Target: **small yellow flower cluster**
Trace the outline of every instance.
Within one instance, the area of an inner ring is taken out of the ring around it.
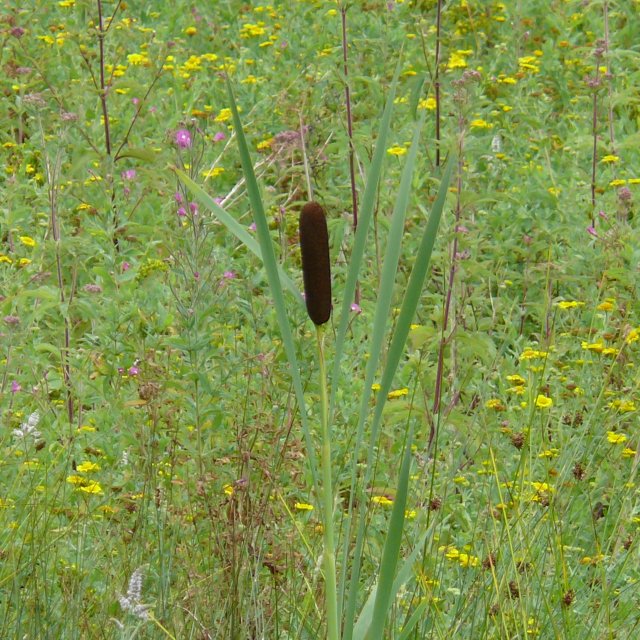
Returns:
[[[609,403],[608,407],[615,410],[619,413],[628,413],[636,411],[637,409],[635,402],[631,400],[624,400],[616,399]]]
[[[501,400],[496,398],[493,398],[488,400],[485,404],[486,409],[491,409],[497,411],[505,411],[506,409],[505,405],[503,404]]]
[[[584,306],[585,302],[572,300],[573,301],[561,301],[557,303],[557,306],[561,309],[570,309]]]
[[[524,72],[530,72],[535,74],[539,73],[540,69],[537,58],[534,56],[526,56],[518,58],[518,65],[520,70]]]
[[[468,65],[467,61],[467,57],[473,53],[472,50],[458,50],[451,53],[448,61],[446,65],[446,69],[466,68]]]
[[[134,53],[127,55],[127,60],[131,66],[150,66],[150,61],[146,53]]]
[[[407,396],[409,392],[408,388],[401,388],[403,389],[394,390],[390,391],[387,396],[389,400],[394,399],[401,398],[399,397]]]
[[[434,97],[429,97],[422,100],[418,103],[418,109],[436,110],[437,105],[436,101]]]
[[[548,355],[548,352],[533,349],[533,348],[528,347],[519,355],[519,360],[542,359],[546,359]]]
[[[72,474],[66,478],[68,483],[74,485],[78,491],[88,494],[99,495],[103,494],[103,490],[99,482],[90,479],[82,475]],[[100,466],[96,463],[89,461],[85,461],[76,467],[77,472],[86,475],[100,470]]]
[[[607,441],[611,444],[624,444],[627,440],[627,436],[624,434],[611,431],[607,431]]]
[[[462,552],[452,545],[444,545],[439,547],[438,551],[444,554],[447,559],[458,562],[461,567],[466,568],[479,566],[480,562],[479,558],[466,552]],[[467,550],[466,545],[464,550]]]
[[[606,557],[604,554],[600,553],[593,557],[587,556],[583,557],[580,561],[581,564],[595,566],[601,563]]]
[[[407,148],[403,146],[395,145],[387,149],[387,154],[395,156],[401,156],[406,154],[407,152]]]
[[[263,36],[266,32],[265,23],[261,21],[255,24],[251,23],[245,23],[242,27],[240,31],[240,37],[245,39],[249,38]]]
[[[490,123],[483,119],[479,118],[471,121],[470,126],[471,129],[489,129],[493,128],[493,124]]]

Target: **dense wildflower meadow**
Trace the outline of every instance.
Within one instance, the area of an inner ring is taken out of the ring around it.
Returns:
[[[138,0],[6,0],[0,12],[2,55],[0,130],[0,638],[349,639],[632,639],[640,636],[640,336],[638,203],[640,199],[640,2],[636,0],[414,0],[157,3]],[[300,212],[310,200],[305,243],[303,278],[298,228]]]

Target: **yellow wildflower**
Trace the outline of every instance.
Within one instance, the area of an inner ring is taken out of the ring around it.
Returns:
[[[400,156],[404,155],[408,152],[407,151],[406,147],[396,145],[387,149],[387,154],[396,156]]]
[[[615,300],[611,298],[608,298],[597,306],[597,310],[602,311],[612,311],[615,307]]]
[[[507,381],[508,381],[514,385],[518,386],[525,385],[526,381],[523,377],[518,374],[514,374],[506,376]]]
[[[614,431],[607,431],[607,441],[612,444],[621,444],[627,441],[627,437],[625,434],[613,432]]]
[[[419,101],[418,106],[419,109],[435,110],[437,105],[435,98],[431,97]]]
[[[522,353],[519,357],[520,360],[539,359],[543,359],[548,356],[548,352],[536,350],[529,347],[527,347]]]
[[[608,407],[615,410],[620,413],[628,413],[636,411],[636,405],[634,401],[630,400],[614,400],[608,404]]]
[[[493,127],[493,124],[492,124],[488,122],[483,119],[475,119],[471,121],[470,126],[471,129],[489,129]]]
[[[557,303],[557,305],[560,309],[567,309],[579,307],[585,305],[585,303],[580,301],[561,301]]]
[[[98,482],[94,481],[88,481],[85,485],[79,486],[77,490],[90,494],[102,494],[103,492],[102,488]]]
[[[491,398],[485,404],[486,409],[492,409],[496,411],[505,411],[506,408],[499,398]]]
[[[312,511],[314,508],[314,506],[307,503],[297,502],[293,505],[295,509],[301,511]]]
[[[539,394],[536,399],[535,403],[537,408],[548,408],[552,406],[553,402],[551,398],[546,396],[542,394]]]
[[[393,505],[393,500],[385,496],[373,496],[371,500],[374,504],[378,504],[382,506],[389,506]]]
[[[32,238],[29,236],[19,236],[19,239],[22,244],[28,247],[35,247],[36,245],[36,241]]]
[[[640,328],[635,328],[630,330],[625,339],[626,344],[630,344],[639,340],[640,338]]]
[[[225,122],[231,119],[232,115],[231,109],[227,108],[223,108],[218,114],[215,118],[214,121],[220,123]]]
[[[403,389],[393,390],[388,393],[388,398],[389,400],[394,399],[401,398],[399,397],[407,396],[409,392],[408,388],[401,388]]]
[[[91,473],[97,471],[99,471],[101,467],[96,463],[90,461],[86,461],[77,466],[77,471],[81,473]]]
[[[600,162],[605,164],[610,163],[615,163],[619,162],[620,158],[616,155],[610,154],[603,156]]]
[[[466,57],[459,52],[452,52],[446,65],[447,69],[466,68],[468,65],[466,59]]]

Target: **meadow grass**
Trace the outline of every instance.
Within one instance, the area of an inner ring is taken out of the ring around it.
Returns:
[[[52,3],[7,1],[1,13],[2,63],[0,254],[1,459],[0,468],[0,638],[486,638],[631,639],[640,635],[639,493],[638,489],[640,325],[637,291],[640,245],[635,213],[640,183],[637,0],[495,2],[478,0],[222,2],[196,4],[67,0]],[[298,232],[299,210],[312,199],[327,211],[334,309],[323,335],[328,390],[320,383],[315,328],[305,312]],[[335,581],[327,591],[327,526],[335,536]],[[321,444],[330,438],[332,499],[322,500],[328,477]]]

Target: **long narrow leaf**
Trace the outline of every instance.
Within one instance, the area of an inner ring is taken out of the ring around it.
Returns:
[[[403,171],[397,198],[392,216],[383,265],[374,318],[372,335],[365,373],[364,387],[361,398],[351,472],[350,496],[355,497],[355,487],[357,475],[357,466],[355,462],[359,457],[364,435],[364,428],[369,411],[372,386],[382,352],[384,337],[386,332],[401,249],[404,226],[421,132],[425,116],[416,125],[411,147]],[[346,609],[346,620],[345,629],[349,629],[355,612],[358,581],[352,582]],[[350,540],[351,519],[348,519],[345,531],[345,540]],[[359,561],[357,557],[352,569],[357,575],[359,568]],[[348,564],[345,558],[343,564],[343,574]],[[346,579],[343,575],[342,584],[344,589]],[[349,633],[345,632],[345,640],[349,639]],[[349,547],[345,544],[345,553]],[[349,503],[352,508],[353,498]]]
[[[285,351],[289,364],[296,397],[299,405],[306,448],[315,489],[318,490],[318,468],[305,406],[302,382],[293,339],[279,276],[278,267],[259,188],[253,169],[253,165],[230,83],[227,79],[227,85],[234,125],[237,138],[240,158],[247,188],[247,192],[253,213],[261,255],[267,276],[282,337]]]
[[[383,551],[376,596],[371,624],[366,636],[367,640],[380,640],[383,636],[385,624],[392,601],[394,579],[399,556],[405,517],[411,462],[411,447],[413,440],[413,428],[411,428],[408,435],[391,516]]]
[[[401,588],[405,586],[414,575],[416,562],[423,551],[424,545],[427,538],[431,533],[433,527],[433,523],[427,531],[423,533],[415,544],[412,553],[404,560],[403,564],[398,573],[392,588],[392,597],[395,597],[399,592]],[[371,624],[377,593],[377,583],[371,590],[368,598],[363,607],[353,630],[353,636],[354,640],[363,640]]]
[[[350,306],[353,301],[366,244],[369,227],[374,213],[376,196],[386,150],[387,138],[390,127],[396,88],[401,66],[399,62],[395,72],[381,121],[373,156],[367,176],[366,184],[359,212],[358,223],[348,268],[341,306],[339,326],[336,334],[334,363],[330,404],[330,417],[333,413],[336,390],[339,384],[340,369],[345,337],[350,318]]]
[[[442,176],[438,193],[427,224],[409,280],[388,353],[385,368],[383,372],[372,422],[363,488],[370,483],[373,467],[373,461],[382,414],[393,379],[403,353],[410,326],[417,308],[428,270],[430,260],[445,202],[454,162],[452,154]],[[358,532],[356,537],[347,614],[355,607],[355,599],[360,577],[359,573],[366,528],[365,512],[366,502],[363,498],[358,515]],[[350,638],[350,630],[353,618],[346,618],[351,624],[345,626],[345,638]]]
[[[383,410],[398,366],[403,353],[406,342],[422,292],[428,271],[431,256],[445,203],[454,163],[454,154],[450,154],[429,219],[422,238],[409,279],[392,339],[385,368],[382,375],[372,426],[369,454],[369,464],[372,459]],[[367,473],[371,465],[367,464]]]

